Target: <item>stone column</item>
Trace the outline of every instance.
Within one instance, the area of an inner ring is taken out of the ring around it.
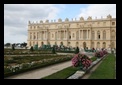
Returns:
[[[59,30],[59,41],[61,39],[60,32]]]
[[[83,41],[83,31],[82,29],[81,38]]]
[[[80,29],[79,31],[79,40],[80,38]]]
[[[45,37],[46,40],[46,31],[44,31]]]
[[[63,39],[65,39],[65,29],[64,31],[64,35]]]
[[[35,32],[35,40],[37,40],[37,32]]]
[[[42,40],[42,33],[40,32],[39,36],[40,34],[40,40]]]
[[[88,28],[87,30],[87,40],[88,38]]]
[[[36,36],[37,41],[38,39],[38,32],[36,32],[37,33]]]
[[[103,40],[103,31],[101,29],[100,34],[100,40]]]
[[[91,34],[91,30],[89,30],[89,38],[90,40],[92,35]]]
[[[97,40],[97,31],[95,29],[94,33],[95,33],[94,39]]]
[[[45,31],[45,37],[47,41],[47,31]]]
[[[32,39],[33,41],[34,34],[32,31]]]
[[[43,31],[41,31],[41,36],[42,34],[41,39],[42,37],[41,41],[42,39],[43,41]]]
[[[59,38],[59,31],[57,31],[58,35],[58,40]]]

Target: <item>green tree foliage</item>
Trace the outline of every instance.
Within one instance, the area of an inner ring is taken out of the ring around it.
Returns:
[[[55,48],[55,46],[53,46],[52,53],[55,54],[56,53]]]
[[[15,46],[16,45],[12,44],[12,50],[15,50]]]
[[[31,46],[30,51],[33,51],[33,46]]]
[[[77,47],[75,51],[75,54],[79,53],[79,47]]]

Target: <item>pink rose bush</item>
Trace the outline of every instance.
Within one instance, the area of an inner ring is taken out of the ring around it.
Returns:
[[[100,50],[102,51],[98,51],[95,53],[95,57],[100,58],[107,54],[108,52],[105,50]]]
[[[79,54],[79,53],[75,55],[72,59],[72,65],[75,67],[86,68],[86,69],[90,66],[92,62],[90,58],[86,55],[84,54]]]

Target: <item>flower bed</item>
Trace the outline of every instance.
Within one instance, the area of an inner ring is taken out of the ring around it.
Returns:
[[[83,70],[85,68],[86,69],[90,66],[92,62],[90,58],[86,55],[84,54],[79,54],[79,53],[75,55],[72,59],[72,64],[74,67],[78,67]]]
[[[100,58],[109,53],[105,50],[100,50],[102,51],[98,51],[95,53],[95,57]]]

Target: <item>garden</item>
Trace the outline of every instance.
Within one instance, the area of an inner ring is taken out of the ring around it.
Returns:
[[[53,64],[62,62],[66,61],[71,60],[71,58],[74,56],[70,55],[64,55],[66,56],[62,55],[52,54],[51,55],[49,54],[47,55],[43,55],[33,56],[29,55],[31,56],[4,56],[4,77],[10,76],[16,74],[20,73],[34,69],[43,67],[48,66]]]

